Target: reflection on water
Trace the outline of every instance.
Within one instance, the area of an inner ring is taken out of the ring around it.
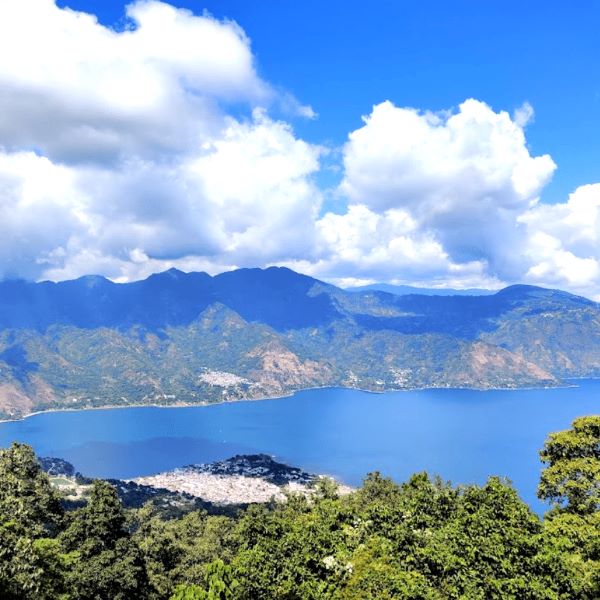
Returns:
[[[93,477],[106,477],[131,478],[168,470],[181,466],[183,457],[191,464],[201,462],[211,462],[228,458],[236,454],[246,454],[255,453],[255,449],[247,446],[225,442],[218,443],[203,439],[168,437],[159,437],[131,442],[87,441],[83,443],[63,450],[61,457],[76,465],[81,472]]]

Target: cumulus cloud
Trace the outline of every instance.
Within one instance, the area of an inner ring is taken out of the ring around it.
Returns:
[[[343,155],[345,171],[340,190],[351,201],[346,214],[326,214],[317,224],[323,251],[320,261],[307,267],[315,273],[349,283],[382,280],[395,282],[465,287],[476,286],[495,287],[521,281],[557,286],[597,297],[600,290],[600,184],[579,187],[565,203],[550,205],[540,202],[540,194],[557,167],[549,155],[532,156],[526,142],[525,127],[533,119],[533,108],[526,102],[511,116],[506,112],[496,112],[484,103],[470,98],[454,112],[434,113],[396,107],[390,102],[380,103],[364,121],[364,126],[350,134]]]
[[[127,6],[128,28],[120,32],[101,26],[93,15],[56,7],[54,0],[21,0],[0,4],[0,86],[2,90],[0,97],[0,140],[6,149],[36,148],[51,159],[66,162],[111,162],[131,154],[145,156],[166,155],[194,149],[206,135],[215,134],[223,124],[218,104],[224,101],[266,101],[270,90],[256,74],[249,41],[236,23],[219,21],[209,16],[199,16],[157,1],[139,1]]]
[[[287,114],[316,119],[316,112],[282,90],[275,89],[258,75],[249,38],[235,22],[192,13],[155,0],[138,0],[127,7],[125,26],[118,31],[101,25],[93,15],[57,7],[53,0],[22,0],[0,4],[0,276],[61,279],[97,272],[119,281],[136,279],[171,266],[214,273],[236,267],[281,264],[336,282],[386,281],[427,285],[498,287],[518,280],[562,287],[590,295],[600,295],[600,184],[581,186],[563,203],[547,206],[540,198],[556,167],[549,155],[531,155],[525,129],[533,121],[533,109],[527,102],[510,114],[471,98],[454,110],[431,112],[399,107],[388,101],[377,104],[342,148],[329,153],[330,162],[341,156],[342,183],[335,192],[336,213],[322,212],[323,196],[314,179],[328,150],[297,138],[290,124],[272,116],[274,105]]]
[[[303,107],[290,94],[279,94],[257,76],[249,40],[237,24],[185,11],[158,1],[137,1],[127,7],[127,28],[118,32],[100,25],[94,16],[57,7],[53,0],[24,0],[0,5],[0,131],[0,183],[3,241],[0,245],[2,275],[60,279],[96,271],[117,278],[135,277],[171,264],[202,265],[213,271],[222,267],[309,256],[321,197],[310,177],[318,168],[321,149],[296,138],[289,124],[268,117],[265,107],[275,101],[309,117],[314,117],[311,107]],[[235,104],[238,115],[247,106],[247,116],[231,117],[229,107]]]
[[[5,246],[0,245],[8,275],[16,273],[62,279],[94,271],[120,278],[125,274],[146,273],[150,264],[155,271],[173,264],[192,264],[190,257],[201,258],[194,264],[205,265],[211,259],[213,271],[231,265],[246,266],[311,256],[314,246],[314,226],[321,196],[309,177],[317,169],[320,149],[295,138],[289,126],[260,115],[250,122],[242,123],[232,120],[229,127],[200,154],[187,157],[176,164],[165,165],[131,159],[118,168],[74,167],[54,164],[46,158],[32,154],[0,154],[0,189],[3,211],[7,216],[3,223]]]
[[[2,275],[28,277],[36,277],[42,268],[40,264],[44,254],[67,243],[70,235],[82,227],[80,216],[82,208],[79,197],[74,190],[74,173],[68,168],[54,164],[50,161],[31,152],[21,152],[10,154],[0,152],[0,234],[0,255]]]
[[[526,277],[529,281],[564,287],[596,296],[600,295],[600,184],[579,186],[570,196],[567,202],[550,205],[540,203],[519,217],[519,222],[526,226],[528,233],[528,239],[523,251],[530,265]]]
[[[335,279],[344,279],[350,276],[359,280],[388,280],[400,277],[406,280],[433,280],[442,272],[447,278],[450,273],[464,276],[477,275],[479,280],[482,274],[482,264],[477,261],[460,264],[454,264],[439,241],[426,231],[422,231],[408,212],[402,209],[393,208],[379,214],[360,204],[350,206],[347,213],[343,215],[328,213],[316,223],[322,250],[319,269]]]
[[[552,175],[556,165],[548,155],[532,157],[527,147],[523,127],[505,112],[496,113],[483,102],[471,99],[462,103],[455,114],[442,114],[399,108],[388,102],[376,105],[362,128],[351,133],[344,154],[345,176],[341,188],[354,203],[363,205],[380,214],[391,208],[401,208],[409,212],[419,228],[438,240],[453,261],[461,264],[484,259],[495,277],[512,279],[520,275],[520,259],[513,254],[514,244],[520,244],[525,232],[515,220],[518,215],[537,202],[540,191]]]
[[[532,106],[529,102],[525,102],[514,111],[513,118],[514,122],[520,127],[523,128],[532,122],[534,118],[534,110]]]

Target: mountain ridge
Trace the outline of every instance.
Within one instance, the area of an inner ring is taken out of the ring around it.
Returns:
[[[280,396],[308,387],[347,386],[378,391],[419,387],[468,387],[479,388],[559,385],[562,378],[600,375],[600,304],[562,291],[523,285],[511,286],[487,296],[457,296],[395,295],[380,291],[350,292],[283,267],[241,269],[212,276],[205,273],[186,273],[172,269],[132,283],[116,283],[96,275],[63,282],[0,282],[0,418],[16,418],[39,410],[139,404],[192,404]]]
[[[480,288],[467,288],[463,289],[453,288],[432,288],[422,287],[400,284],[374,283],[365,285],[345,287],[345,290],[351,292],[374,291],[383,291],[397,295],[406,295],[410,294],[427,295],[439,295],[443,296],[456,295],[489,295],[494,294],[496,290]]]

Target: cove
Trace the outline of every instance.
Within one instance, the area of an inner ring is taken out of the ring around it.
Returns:
[[[368,472],[377,470],[401,483],[414,472],[426,470],[454,483],[484,483],[490,474],[509,477],[524,500],[540,513],[545,508],[534,494],[542,467],[537,454],[549,432],[568,428],[575,417],[600,412],[600,380],[576,380],[570,388],[480,391],[457,389],[418,390],[378,394],[346,389],[305,390],[286,398],[182,408],[127,408],[38,414],[21,421],[0,423],[0,447],[15,441],[31,444],[38,455],[65,458],[84,474],[97,477],[129,478],[150,474],[193,463],[211,462],[241,453],[268,453],[281,461],[312,472],[329,474],[350,485],[359,485]]]

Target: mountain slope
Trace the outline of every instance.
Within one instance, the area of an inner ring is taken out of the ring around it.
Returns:
[[[600,374],[600,306],[589,300],[563,292],[528,286],[513,286],[489,296],[401,296],[379,291],[348,292],[285,268],[243,269],[214,276],[170,270],[130,284],[116,284],[99,276],[58,283],[0,282],[0,417],[8,418],[52,408],[145,404],[200,403],[281,395],[307,387],[346,385],[376,390],[418,387],[506,387],[556,385],[562,377]]]

